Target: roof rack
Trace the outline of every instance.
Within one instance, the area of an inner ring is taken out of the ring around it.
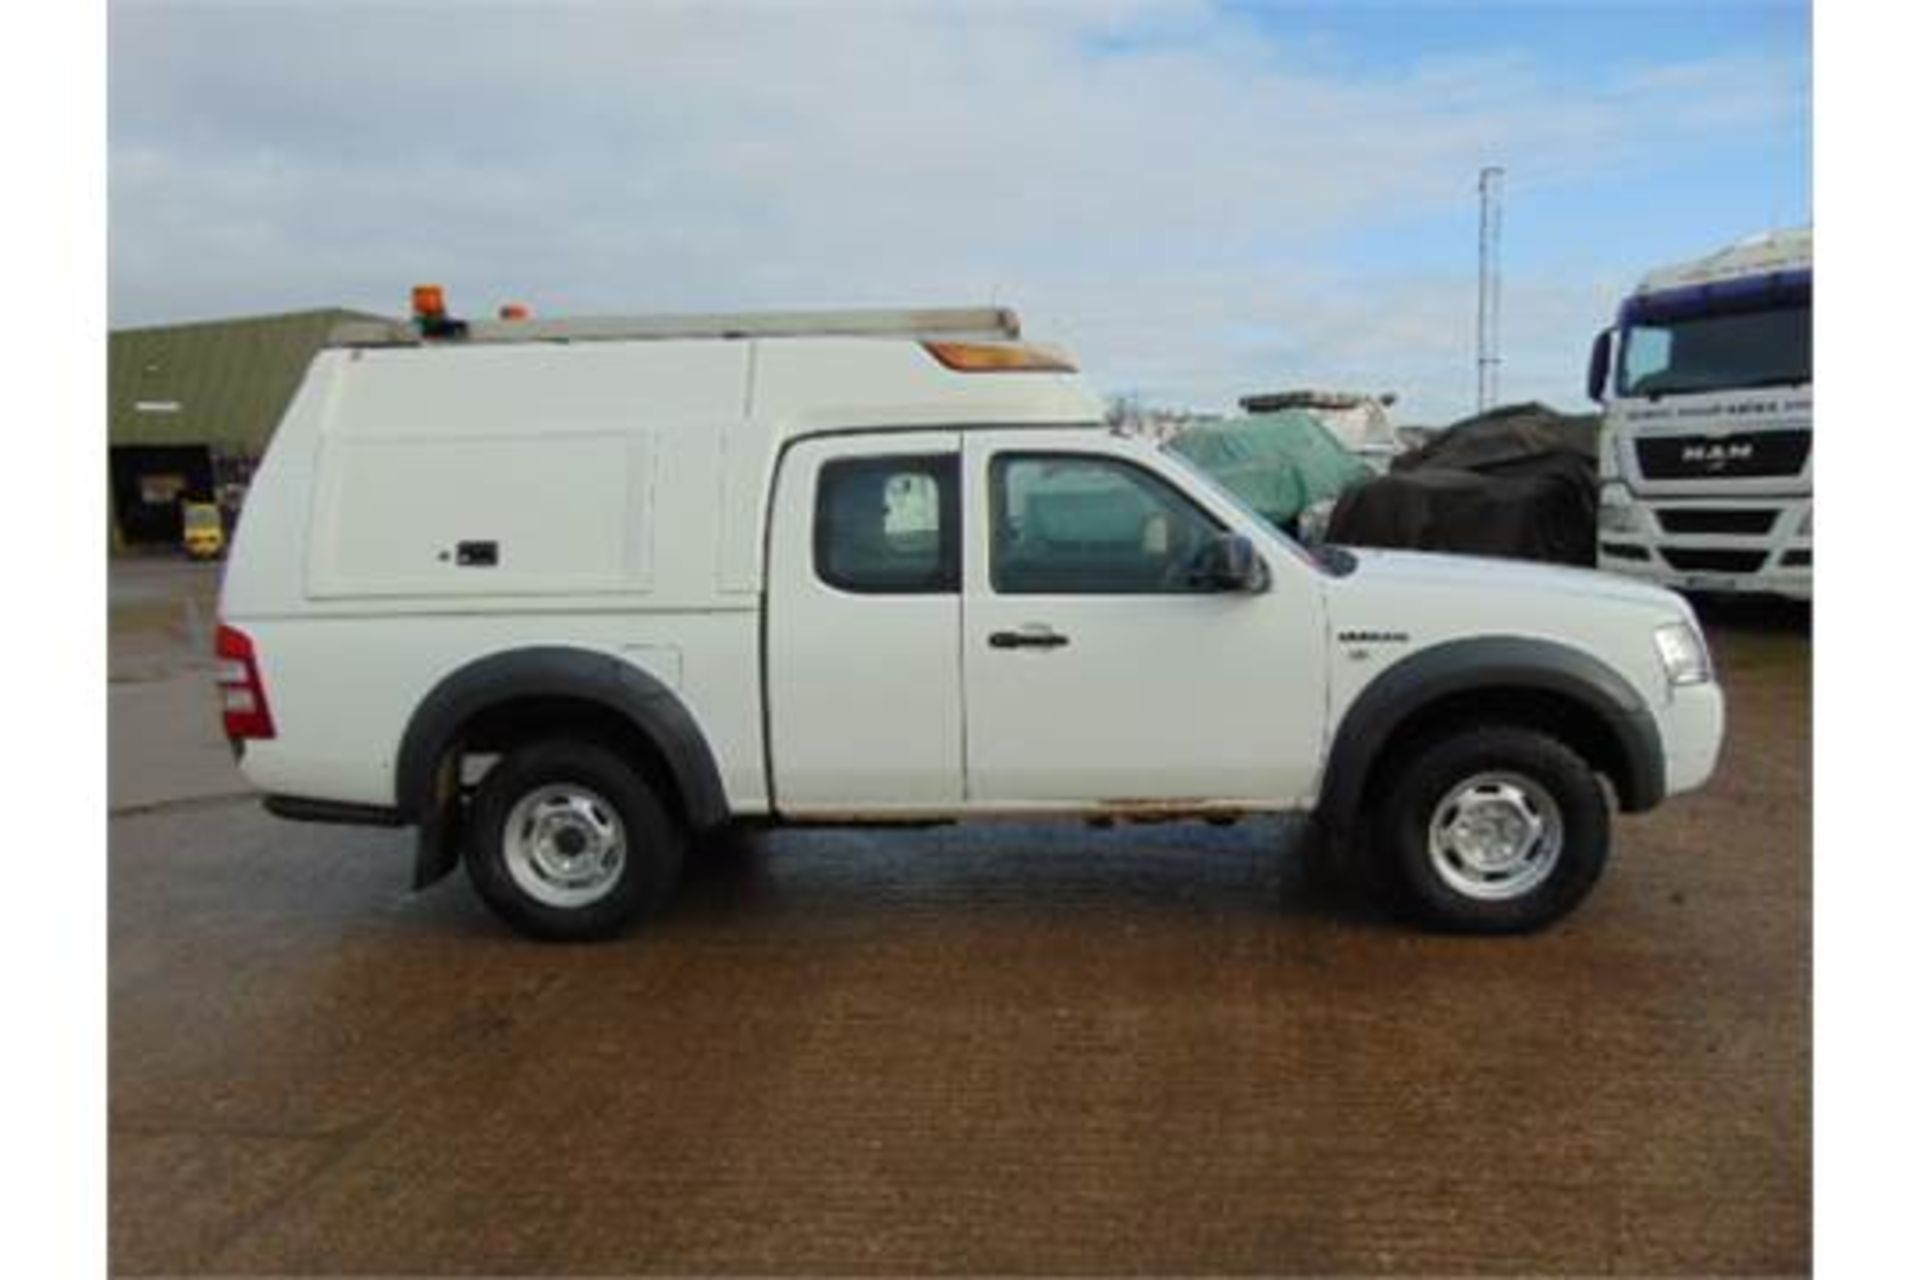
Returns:
[[[394,321],[349,322],[336,326],[329,335],[330,347],[380,347],[452,344],[494,344],[711,338],[716,339],[841,336],[1013,340],[1020,336],[1020,321],[1010,308],[982,308],[876,309],[729,313],[472,321],[458,322],[456,332],[444,337],[427,336],[413,323]]]

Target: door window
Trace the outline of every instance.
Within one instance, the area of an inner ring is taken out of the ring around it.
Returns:
[[[822,581],[843,590],[866,593],[924,593],[957,592],[959,586],[958,467],[956,454],[867,457],[829,461],[820,468],[817,488],[814,539],[816,573]]]
[[[1189,582],[1188,569],[1201,549],[1216,537],[1221,526],[1170,485],[1141,468],[1119,460],[1085,455],[1001,454],[994,458],[990,471],[993,520],[991,579],[995,591],[1006,594],[1138,594],[1198,592],[1211,588]]]

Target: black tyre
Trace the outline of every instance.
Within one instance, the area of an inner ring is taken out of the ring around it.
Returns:
[[[1420,923],[1442,930],[1492,933],[1536,930],[1564,916],[1587,897],[1605,865],[1611,840],[1608,800],[1591,766],[1562,743],[1540,732],[1516,727],[1478,727],[1430,739],[1396,760],[1371,826],[1376,864],[1404,910]]]
[[[482,780],[467,823],[465,865],[475,889],[494,912],[522,934],[545,940],[578,941],[607,938],[662,905],[676,884],[684,855],[684,834],[646,779],[614,753],[593,743],[555,738],[517,749],[500,760]]]

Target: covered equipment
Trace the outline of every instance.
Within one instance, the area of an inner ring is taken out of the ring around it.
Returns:
[[[1315,503],[1334,498],[1372,475],[1368,467],[1342,445],[1313,412],[1292,409],[1194,425],[1172,439],[1168,444],[1247,503],[1275,527],[1294,533],[1300,514]]]
[[[1504,407],[1464,419],[1395,460],[1391,473],[1344,492],[1329,519],[1328,541],[1347,545],[1420,549],[1588,565],[1593,564],[1597,497],[1596,466],[1597,415],[1563,415],[1537,402]]]

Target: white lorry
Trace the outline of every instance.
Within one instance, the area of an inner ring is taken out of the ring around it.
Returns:
[[[271,811],[295,819],[418,826],[417,885],[464,864],[485,902],[527,934],[564,939],[607,936],[662,901],[696,838],[730,823],[912,824],[989,817],[1163,820],[1303,810],[1377,860],[1413,916],[1437,927],[1506,932],[1545,925],[1582,901],[1608,855],[1610,799],[1635,812],[1708,779],[1721,741],[1723,701],[1690,606],[1671,592],[1592,572],[1414,554],[1304,552],[1175,453],[1101,426],[1102,407],[1059,350],[1023,343],[1007,311],[922,311],[459,324],[431,311],[415,323],[346,328],[315,358],[256,475],[223,583],[218,647],[226,731]]]
[[[1605,405],[1599,452],[1598,566],[1688,591],[1773,594],[1810,600],[1812,592],[1812,238],[1810,228],[1756,236],[1698,260],[1651,273],[1621,305],[1617,326],[1596,337],[1589,366],[1588,395]]]

